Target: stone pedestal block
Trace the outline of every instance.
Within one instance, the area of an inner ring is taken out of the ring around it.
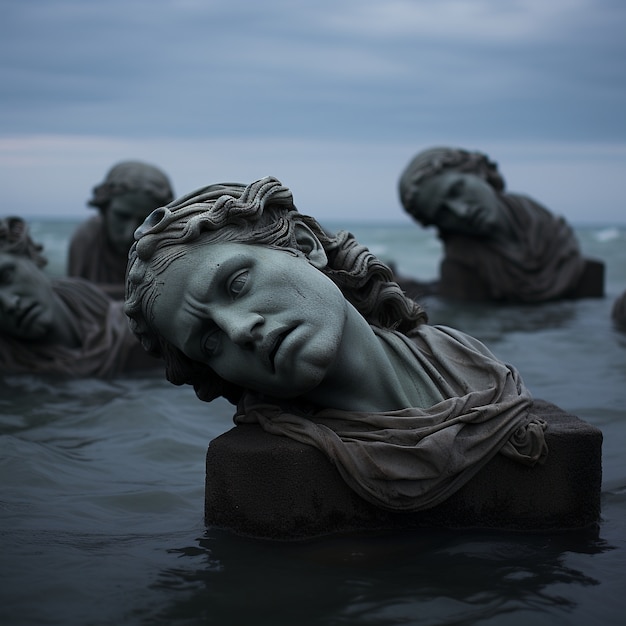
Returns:
[[[207,524],[252,537],[285,540],[303,539],[322,535],[356,531],[425,528],[489,528],[520,531],[542,531],[582,529],[598,522],[600,511],[602,434],[598,429],[546,402],[537,400],[532,412],[547,421],[546,439],[549,450],[546,464],[530,468],[497,454],[471,481],[440,505],[421,512],[395,512],[380,508],[364,500],[349,488],[327,457],[315,448],[284,437],[267,434],[258,425],[239,425],[212,441],[208,448],[206,466],[205,517]]]
[[[570,296],[575,299],[584,298],[601,298],[605,296],[605,265],[603,261],[587,258],[585,264],[583,273],[575,290]]]
[[[491,300],[487,286],[474,270],[460,263],[444,258],[441,264],[440,271],[441,277],[438,285],[437,292],[442,297],[467,301],[487,301]],[[599,260],[587,258],[580,279],[574,288],[561,297],[564,299],[602,298],[605,294],[605,264]]]

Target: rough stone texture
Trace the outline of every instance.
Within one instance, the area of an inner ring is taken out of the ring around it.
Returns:
[[[317,449],[284,437],[267,434],[258,425],[239,425],[210,442],[207,453],[205,507],[206,524],[228,529],[240,534],[261,538],[292,540],[329,534],[363,530],[406,529],[430,527],[447,528],[487,528],[529,531],[588,528],[599,520],[600,511],[602,434],[598,429],[544,401],[536,400],[532,412],[549,422],[545,437],[550,451],[545,465],[528,468],[499,454],[467,484],[442,504],[425,511],[410,513],[388,511],[368,503],[350,489],[327,458]]]

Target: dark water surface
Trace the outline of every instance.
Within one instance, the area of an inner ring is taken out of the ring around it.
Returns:
[[[626,334],[613,329],[609,314],[613,299],[626,287],[626,229],[604,226],[577,229],[585,252],[607,262],[607,298],[524,307],[462,306],[425,300],[432,322],[453,325],[481,339],[501,358],[516,365],[535,397],[551,401],[600,428],[604,434],[602,516],[598,529],[576,533],[535,534],[441,531],[337,537],[292,544],[248,540],[203,525],[204,459],[208,442],[232,426],[232,407],[226,402],[200,403],[189,388],[175,388],[156,374],[109,381],[0,376],[0,625],[192,624],[345,625],[446,624],[450,625],[623,624],[626,599]],[[357,237],[385,259],[394,260],[404,273],[426,279],[436,277],[439,247],[432,234],[399,226],[349,225]],[[33,226],[51,256],[50,272],[61,273],[70,223],[38,221]]]

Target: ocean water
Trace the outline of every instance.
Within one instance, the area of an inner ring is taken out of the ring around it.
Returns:
[[[584,532],[539,534],[442,530],[333,537],[298,543],[256,541],[203,525],[204,461],[208,441],[232,427],[233,408],[225,400],[207,404],[196,399],[191,389],[172,386],[157,373],[114,380],[64,380],[26,376],[0,376],[0,624],[7,625],[253,625],[522,625],[623,624],[626,595],[626,334],[614,328],[609,317],[612,302],[626,287],[626,228],[608,224],[576,228],[584,252],[607,263],[607,298],[524,307],[446,304],[433,299],[423,301],[433,323],[449,324],[480,338],[501,358],[516,365],[535,397],[551,401],[600,428],[604,434],[602,516],[598,527]],[[442,250],[432,232],[400,225],[337,224],[327,226],[347,228],[383,259],[394,262],[401,274],[434,280]],[[33,220],[33,235],[45,244],[51,274],[62,275],[68,238],[76,221]]]

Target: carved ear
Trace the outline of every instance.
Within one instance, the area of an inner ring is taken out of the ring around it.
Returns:
[[[318,269],[321,269],[327,265],[327,257],[324,249],[320,241],[310,229],[305,224],[299,223],[295,223],[295,234],[296,240],[300,249],[305,255],[311,264]]]

